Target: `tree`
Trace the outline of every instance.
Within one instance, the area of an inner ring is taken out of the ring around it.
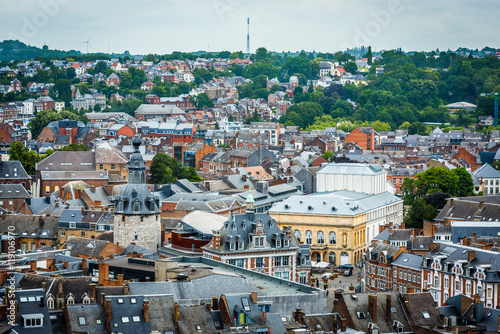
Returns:
[[[286,114],[280,117],[280,123],[286,123],[287,121],[291,121],[302,129],[306,128],[310,125],[314,123],[316,117],[320,117],[323,116],[323,109],[319,103],[311,102],[304,102],[290,106]]]
[[[53,92],[56,98],[60,99],[66,103],[68,106],[72,99],[71,92],[71,80],[67,79],[58,79],[55,83],[53,87]]]
[[[440,192],[435,192],[437,193],[430,194],[425,197],[425,201],[427,205],[428,204],[432,205],[438,209],[439,210],[443,208],[446,204],[447,202],[447,198],[451,197],[450,196],[449,194]]]
[[[159,152],[155,155],[153,159],[150,167],[151,183],[156,184],[165,184],[175,182],[176,180],[173,169],[175,169],[176,174],[179,168],[177,160],[164,153]]]
[[[437,192],[441,192],[450,194],[452,196],[457,196],[458,192],[458,188],[459,176],[455,173],[443,167],[435,167],[427,169],[424,173],[417,174],[415,182],[415,187],[417,188],[416,195],[419,197],[423,197],[429,194]]]
[[[186,179],[190,181],[191,182],[200,182],[204,180],[198,175],[198,174],[195,169],[195,168],[190,166],[190,167],[185,168],[184,166],[181,170],[178,177],[180,179]]]
[[[430,204],[426,204],[425,199],[419,198],[414,202],[408,211],[404,219],[406,227],[413,228],[423,228],[423,220],[431,221],[437,216],[438,210],[434,206]]]
[[[457,168],[450,171],[457,176],[458,176],[457,191],[456,196],[463,197],[473,194],[474,189],[474,185],[473,180],[470,173],[463,167],[461,168]]]
[[[326,151],[321,157],[328,161],[329,162],[331,162],[333,158],[333,153],[330,151]]]
[[[89,151],[89,147],[83,144],[79,144],[73,143],[69,145],[64,147],[61,151]]]
[[[26,147],[20,142],[16,141],[17,142],[12,143],[9,150],[9,156],[10,154],[9,161],[20,161],[26,171],[28,175],[34,175],[36,172],[36,163],[40,161],[40,156],[33,151]]]
[[[372,64],[372,50],[370,45],[367,52],[364,56],[363,54],[363,58],[367,58],[368,60],[367,59],[367,64],[370,65]]]
[[[356,64],[356,63],[351,61],[345,64],[345,69],[348,73],[349,72],[354,75],[357,74],[357,70],[358,68]]]
[[[103,61],[99,61],[94,68],[94,72],[95,74],[100,73],[105,73],[107,69],[107,66],[105,62]]]
[[[190,102],[194,104],[197,109],[211,108],[215,106],[214,105],[213,101],[209,99],[208,95],[205,93],[201,93],[197,95],[195,95],[190,97]]]

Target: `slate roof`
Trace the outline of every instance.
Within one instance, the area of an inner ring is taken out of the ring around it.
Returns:
[[[48,277],[37,275],[25,274],[18,284],[19,288],[24,289],[34,289],[42,287],[42,282],[46,283],[47,290],[46,295],[52,294],[54,297],[57,296],[60,282],[62,283],[63,295],[66,296],[71,292],[75,298],[75,303],[83,303],[83,297],[85,293],[90,294],[90,285],[92,282],[92,277],[88,276],[72,277]]]
[[[453,201],[449,200],[434,220],[437,221],[444,221],[445,218],[461,220],[474,220],[475,216],[479,220],[489,220],[491,217],[493,221],[498,218],[498,213],[500,209],[500,196],[496,195],[492,195],[488,196],[481,196],[462,198],[454,198]],[[480,202],[484,202],[482,209]]]
[[[28,290],[15,290],[15,299],[17,300],[18,310],[16,322],[16,325],[13,330],[18,333],[35,334],[39,334],[52,333],[52,325],[50,320],[49,313],[44,297],[44,293],[43,289],[32,289]],[[41,315],[43,318],[43,327],[28,328],[24,327],[24,318],[30,315]],[[43,299],[43,305],[40,304]]]
[[[95,162],[95,153],[90,151],[57,151],[52,154],[36,164],[36,171],[96,171]]]
[[[433,237],[431,236],[415,236],[412,241],[412,247],[411,245],[412,250],[416,251],[421,250],[429,250],[429,246],[433,241]]]
[[[353,328],[360,331],[366,331],[371,320],[368,311],[368,296],[373,295],[377,296],[377,325],[380,333],[390,333],[395,332],[391,322],[389,325],[384,319],[386,319],[386,295],[391,295],[391,307],[395,307],[395,312],[391,312],[392,320],[396,320],[403,324],[405,332],[411,332],[411,327],[409,323],[398,299],[398,294],[391,292],[380,292],[378,293],[356,293],[357,298],[355,299],[348,294],[343,294],[342,297],[343,302],[352,321]],[[359,318],[357,312],[364,312],[366,316]],[[334,311],[338,308],[335,306]]]
[[[145,296],[131,295],[129,296],[107,296],[105,297],[111,301],[111,307],[112,317],[110,321],[111,329],[118,332],[125,333],[150,333],[152,330],[152,322],[145,322],[143,312],[143,302],[146,298]],[[133,317],[137,317],[138,321],[134,321]],[[125,321],[124,316],[127,321]]]
[[[431,326],[435,328],[442,325],[439,312],[435,305],[434,300],[429,291],[425,293],[414,293],[404,294],[403,297],[408,303],[406,304],[410,315],[417,326],[426,327]],[[423,312],[427,312],[428,316],[424,317]]]
[[[0,198],[5,199],[23,198],[27,198],[31,197],[29,193],[26,190],[21,184],[0,184]]]
[[[486,163],[471,173],[476,177],[479,178],[500,178],[500,171],[497,170],[492,167],[487,163]]]
[[[86,255],[91,257],[100,255],[108,244],[110,244],[110,242],[95,239],[81,238],[75,237],[67,240],[66,243],[67,248],[71,247],[70,252],[71,256],[78,256],[79,254]]]
[[[392,233],[389,234],[388,240],[391,241],[398,240],[396,241],[404,240],[408,241],[411,240],[411,229],[394,229],[393,228]]]
[[[18,180],[23,179],[21,180],[27,179],[31,180],[30,176],[26,172],[22,164],[18,161],[0,161],[0,180]]]
[[[107,331],[105,323],[105,313],[103,307],[99,304],[91,304],[85,305],[81,304],[79,305],[67,305],[67,310],[69,321],[69,325],[73,333],[100,334],[107,334]],[[84,318],[84,323],[81,323],[81,318]]]
[[[392,263],[393,266],[397,265],[398,266],[409,268],[417,270],[421,270],[420,269],[423,259],[423,257],[421,256],[403,252],[395,259]]]
[[[302,196],[292,196],[285,200],[274,205],[268,212],[284,213],[317,214],[328,215],[351,216],[356,216],[391,203],[401,202],[402,200],[396,196],[388,192],[373,195],[343,190],[339,191],[320,193],[315,193]]]
[[[212,298],[212,296],[219,296],[225,293],[249,293],[256,288],[243,277],[220,274],[212,274],[207,276],[192,279],[188,282],[181,281],[153,282],[129,282],[129,289],[130,293],[139,295],[146,294],[165,294],[172,295],[175,300],[184,299],[197,299]]]
[[[184,306],[179,308],[179,317],[178,328],[180,333],[198,333],[200,332],[210,334],[217,334],[217,331],[211,317],[210,313],[205,305],[200,305],[196,306]]]
[[[0,220],[0,231],[5,234],[8,232],[9,225],[15,227],[14,233],[20,236],[20,237],[25,236],[47,239],[57,239],[57,229],[58,217],[47,216],[13,214],[2,216],[3,219]]]

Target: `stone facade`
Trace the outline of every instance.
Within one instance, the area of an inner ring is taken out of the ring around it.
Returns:
[[[160,214],[139,216],[140,215],[133,215],[115,214],[114,223],[114,242],[120,246],[125,247],[131,243],[135,243],[135,244],[148,249],[155,250],[161,246],[161,227]]]

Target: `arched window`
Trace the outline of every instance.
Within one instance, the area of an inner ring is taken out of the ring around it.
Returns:
[[[317,236],[317,244],[321,245],[324,244],[324,232],[322,231],[318,231]]]
[[[45,188],[45,190],[46,194],[50,194],[50,187],[48,184]]]
[[[306,230],[305,236],[305,240],[306,244],[312,244],[312,233],[309,229],[307,232]]]
[[[155,205],[155,201],[152,199],[151,198],[150,205],[150,210],[153,211],[155,210],[155,206],[153,205]]]
[[[120,199],[118,206],[118,211],[123,211],[124,209],[124,204],[123,199]]]
[[[336,233],[332,231],[332,232],[329,233],[329,244],[332,245],[336,245]]]
[[[140,204],[141,204],[139,200],[137,200],[133,202],[133,211],[135,212],[139,212],[140,210]]]
[[[300,243],[301,241],[301,234],[299,230],[295,230],[294,233],[295,236]]]
[[[59,186],[56,185],[54,188],[54,192],[55,191],[59,190]]]

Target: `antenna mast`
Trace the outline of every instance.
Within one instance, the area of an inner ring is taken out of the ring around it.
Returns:
[[[249,29],[250,21],[248,17],[247,20],[247,38],[246,53],[249,54],[250,52],[250,38]]]

